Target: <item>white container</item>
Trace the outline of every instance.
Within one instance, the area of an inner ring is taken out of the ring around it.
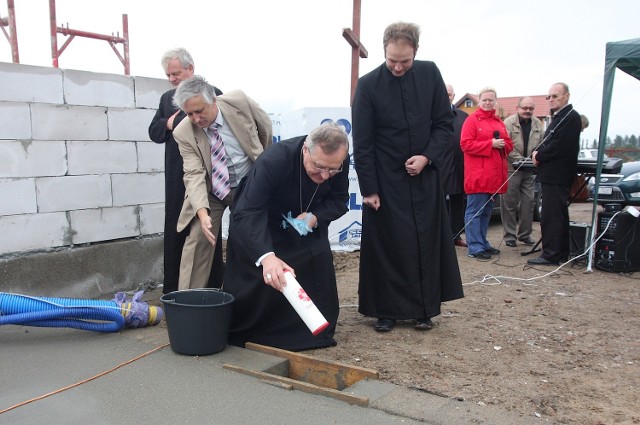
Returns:
[[[328,327],[329,323],[318,309],[293,275],[289,272],[284,273],[287,285],[283,288],[283,293],[287,299],[304,322],[314,336],[318,334]]]

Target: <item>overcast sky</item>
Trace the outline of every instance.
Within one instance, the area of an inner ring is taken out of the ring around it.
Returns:
[[[164,50],[182,45],[191,52],[196,63],[196,71],[224,91],[241,88],[271,113],[284,113],[304,107],[349,107],[351,48],[342,37],[342,28],[352,27],[352,0],[250,0],[205,1],[131,0],[57,0],[56,23],[78,30],[103,34],[122,33],[122,14],[128,14],[130,41],[131,75],[165,78],[159,60]],[[382,34],[389,23],[401,20],[418,23],[423,31],[417,59],[436,61],[446,82],[454,86],[457,99],[466,93],[474,93],[486,85],[496,87],[499,96],[544,95],[555,81],[569,83],[573,107],[590,118],[591,125],[583,135],[590,140],[598,137],[606,42],[639,38],[640,0],[540,0],[533,2],[486,0],[448,0],[444,1],[416,0],[362,0],[361,39],[369,53],[369,58],[360,60],[360,76],[383,63]],[[14,0],[21,64],[52,66],[48,0]],[[60,68],[122,74],[123,67],[106,41],[75,37],[60,57]],[[640,134],[637,105],[640,94],[640,82],[621,72],[616,72],[609,136]],[[0,38],[0,61],[11,62],[10,46],[3,34]],[[7,17],[7,3],[0,0],[0,16]],[[67,38],[58,34],[58,46],[62,46]]]

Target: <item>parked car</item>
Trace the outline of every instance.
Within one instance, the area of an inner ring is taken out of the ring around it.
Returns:
[[[601,174],[598,192],[598,204],[618,203],[624,206],[628,205],[632,205],[636,206],[640,205],[640,161],[623,163],[619,174]],[[595,184],[590,182],[589,187],[589,192],[592,200],[594,198]]]

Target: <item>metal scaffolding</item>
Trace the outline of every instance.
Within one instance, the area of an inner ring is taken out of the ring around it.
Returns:
[[[50,28],[52,60],[53,67],[59,68],[59,57],[76,36],[96,39],[105,41],[109,44],[124,67],[124,75],[130,75],[129,33],[128,28],[128,15],[122,14],[123,28],[123,36],[120,37],[119,32],[115,35],[106,35],[89,32],[70,29],[67,23],[66,27],[56,25],[56,9],[55,0],[49,0],[50,20]],[[18,42],[14,0],[7,0],[8,10],[8,17],[0,17],[0,28],[5,35],[11,46],[12,56],[13,63],[20,63],[18,48]],[[58,47],[58,33],[68,37],[60,49]],[[123,44],[122,55],[116,45]],[[8,33],[5,27],[9,28]]]
[[[59,68],[59,57],[69,44],[76,36],[90,38],[107,41],[123,65],[125,75],[130,75],[129,37],[128,28],[128,16],[125,14],[122,15],[123,21],[123,37],[120,37],[118,32],[114,37],[113,33],[111,36],[71,29],[68,27],[58,27],[56,24],[56,15],[55,0],[49,0],[50,16],[52,64],[54,68]],[[58,33],[69,37],[64,43],[60,49],[58,49],[57,36]],[[123,46],[123,55],[121,55],[115,45],[121,43]]]
[[[10,44],[12,53],[12,59],[13,63],[19,63],[19,55],[17,39],[17,33],[16,26],[15,13],[14,0],[7,0],[8,10],[8,17],[4,18],[0,17],[0,27],[5,35]],[[5,27],[9,26],[9,34],[5,28]]]

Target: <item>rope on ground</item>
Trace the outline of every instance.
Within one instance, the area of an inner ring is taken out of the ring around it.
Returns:
[[[101,377],[135,361],[164,348],[171,344],[167,343],[157,347],[138,356],[122,363],[106,371],[104,371],[94,376],[81,381],[59,389],[51,392],[29,400],[27,400],[7,408],[0,410],[0,415],[33,402],[41,400],[48,397],[76,387]]]

